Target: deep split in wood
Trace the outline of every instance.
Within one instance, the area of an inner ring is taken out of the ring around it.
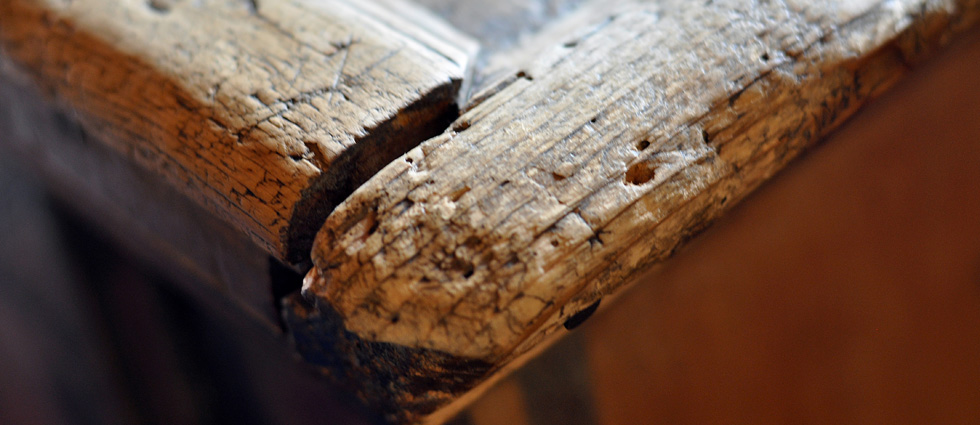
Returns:
[[[301,353],[396,422],[438,422],[454,409],[461,396],[534,349],[581,323],[603,297],[620,291],[637,272],[663,260],[802,152],[895,82],[914,64],[978,20],[978,1],[929,0],[805,2],[568,1],[568,12],[549,24],[481,53],[470,38],[413,4],[392,0],[365,2],[338,0],[164,2],[89,0],[0,0],[0,47],[14,69],[45,89],[58,105],[76,111],[84,130],[151,170],[237,228],[282,262],[312,265],[301,294],[286,297],[286,322]]]

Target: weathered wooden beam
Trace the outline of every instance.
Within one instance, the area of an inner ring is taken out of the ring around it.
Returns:
[[[574,324],[602,298],[615,292],[636,272],[662,260],[804,150],[905,74],[909,67],[955,33],[975,23],[980,14],[978,1],[871,0],[825,2],[749,2],[623,1],[574,39],[531,40],[518,75],[479,97],[446,133],[427,141],[380,171],[334,211],[317,237],[304,292],[315,308],[295,299],[294,328],[308,353],[330,352],[326,363],[357,366],[345,370],[363,393],[394,420],[409,422],[422,420],[510,362]],[[303,332],[317,326],[316,315],[327,316],[330,332]]]
[[[84,129],[153,170],[241,230],[279,259],[295,263],[307,260],[313,234],[336,203],[392,159],[443,128],[456,114],[456,95],[476,48],[470,40],[425,12],[405,3],[409,19],[365,1],[284,1],[218,0],[199,2],[172,0],[82,0],[69,2],[38,0],[0,0],[0,46],[4,55],[65,106],[75,109]]]
[[[0,0],[0,56],[31,78],[81,122],[83,131],[158,173],[284,261],[304,262],[321,220],[355,188],[393,160],[335,212],[318,236],[305,295],[288,298],[287,318],[297,344],[309,360],[322,365],[395,421],[439,420],[446,407],[476,385],[498,376],[518,358],[584,320],[601,297],[613,294],[639,270],[660,261],[803,150],[904,74],[908,66],[978,18],[977,0],[840,1],[816,5],[794,0],[782,2],[579,1],[504,3],[421,1],[460,27],[448,28],[416,5],[398,0],[184,1]],[[476,48],[459,31],[469,32],[486,44],[477,77],[465,79]],[[455,123],[459,86],[466,83],[478,89]],[[262,288],[250,285],[252,304],[269,311]],[[450,130],[397,159],[401,153],[448,126]]]

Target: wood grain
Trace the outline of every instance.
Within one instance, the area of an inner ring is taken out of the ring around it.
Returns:
[[[476,49],[469,40],[413,4],[396,0],[187,1],[175,0],[0,0],[0,55],[78,117],[85,131],[159,174],[284,261],[301,263],[311,255],[315,266],[306,279],[304,297],[287,297],[286,321],[301,352],[394,422],[417,422],[445,416],[433,415],[519,358],[581,322],[601,298],[615,293],[636,273],[671,256],[677,248],[901,76],[938,45],[978,20],[978,0],[838,1],[813,5],[797,0],[775,1],[539,1],[484,10],[467,1],[462,9],[499,17],[518,10],[520,30],[506,40],[487,35],[501,50],[487,50],[479,78],[467,78]],[[558,4],[560,22],[538,23],[530,12],[545,4]],[[462,84],[476,82],[477,91],[456,119]],[[360,184],[365,183],[332,213],[313,244],[312,236],[328,213]]]
[[[400,15],[364,1],[282,1],[214,0],[210,1],[6,0],[0,2],[0,45],[6,58],[30,76],[61,104],[77,111],[84,128],[136,161],[165,176],[173,184],[240,229],[277,258],[295,263],[307,259],[312,236],[335,204],[393,158],[444,127],[454,117],[457,92],[475,49],[471,41],[420,9],[404,3]]]
[[[72,212],[99,226],[100,236],[111,239],[129,255],[151,264],[175,281],[190,287],[201,285],[216,287],[225,298],[235,300],[249,313],[265,322],[273,329],[278,328],[279,319],[270,279],[270,256],[240,232],[173,188],[170,184],[105,144],[95,140],[81,128],[71,115],[64,113],[47,102],[35,85],[6,78],[0,74],[0,155],[18,163],[42,178],[49,195],[72,208]]]
[[[442,365],[481,363],[487,365],[485,376],[546,340],[563,332],[562,325],[603,297],[615,292],[637,272],[661,261],[813,143],[894,82],[949,36],[975,23],[980,7],[976,1],[844,1],[813,5],[803,2],[618,2],[605,17],[573,39],[529,40],[526,61],[512,78],[477,98],[447,132],[422,144],[379,172],[334,211],[317,237],[313,250],[314,265],[304,285],[306,297],[341,321],[347,338],[439,357]],[[400,390],[413,391],[412,381],[429,382],[424,369],[399,371]],[[398,420],[418,421],[432,410],[398,412]]]
[[[642,274],[608,307],[475,401],[462,416],[448,423],[456,425],[514,425],[513,403],[498,394],[505,391],[523,393],[524,414],[536,425],[581,424],[831,423],[836,424],[897,423],[972,423],[980,414],[980,369],[975,362],[980,352],[980,298],[980,194],[974,182],[980,181],[980,120],[970,119],[980,112],[980,31],[973,29],[924,64],[826,138],[802,160],[792,163],[662,265]],[[592,407],[595,415],[577,413],[574,420],[544,412],[557,403],[562,413]],[[570,382],[574,375],[586,375],[589,384],[578,388]]]
[[[980,416],[980,338],[980,270],[980,166],[980,95],[980,31],[974,30],[911,75],[828,137],[825,143],[788,167],[655,272],[638,277],[640,283],[573,337],[586,339],[590,370],[600,424],[771,424],[782,423],[885,424],[920,423],[971,424]]]

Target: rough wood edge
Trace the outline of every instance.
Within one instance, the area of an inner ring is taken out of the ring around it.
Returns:
[[[905,2],[876,2],[871,9],[857,13],[844,23],[836,23],[799,35],[802,45],[742,52],[775,64],[726,87],[722,93],[700,100],[704,112],[676,122],[680,128],[666,133],[686,149],[700,145],[698,160],[684,163],[674,173],[656,182],[664,191],[646,190],[612,217],[633,217],[609,232],[625,239],[624,249],[609,251],[608,224],[581,236],[584,248],[536,276],[546,284],[562,278],[564,290],[545,289],[537,296],[555,302],[533,313],[524,331],[485,346],[453,344],[453,338],[433,340],[412,333],[413,319],[400,307],[406,303],[428,303],[403,290],[419,282],[434,265],[418,268],[386,264],[386,251],[404,249],[417,241],[439,245],[451,239],[419,238],[418,234],[443,231],[449,222],[480,235],[478,225],[469,226],[449,205],[472,195],[471,206],[488,195],[477,186],[432,181],[433,174],[422,173],[435,152],[474,147],[464,136],[483,120],[493,120],[501,128],[515,105],[506,103],[525,95],[549,70],[550,63],[515,81],[495,92],[459,119],[448,133],[426,142],[380,172],[335,210],[319,234],[313,255],[315,266],[306,279],[305,292],[354,338],[407,348],[416,352],[492,365],[468,385],[474,386],[538,344],[562,334],[561,325],[605,295],[614,293],[638,271],[669,258],[674,251],[808,147],[844,121],[862,105],[894,84],[907,70],[956,33],[974,25],[980,13],[978,2],[909,1]],[[624,144],[635,151],[615,180],[636,180],[640,186],[654,178],[645,167],[651,156],[642,154],[652,143],[639,132]],[[521,242],[501,248],[514,251],[519,262],[533,261],[533,254],[548,246],[518,238]],[[471,268],[449,269],[445,279],[429,289],[454,288],[474,275]],[[472,247],[451,244],[420,253],[424,261],[439,252],[451,259],[458,250]],[[394,272],[398,279],[379,293],[363,286]],[[637,208],[649,210],[651,204],[661,206],[666,202],[673,207],[649,222]],[[424,369],[391,370],[403,379],[428,380]],[[427,215],[400,222],[409,208],[421,204],[429,206]],[[375,325],[373,314],[379,322],[410,322],[391,333]],[[432,413],[427,409],[395,418],[402,421],[418,421]],[[759,122],[790,120],[795,124],[761,128]],[[475,280],[496,287],[507,280],[487,281],[477,272]],[[392,395],[369,393],[363,394],[371,403]],[[407,245],[397,237],[407,230],[414,232]],[[550,170],[558,181],[569,178],[557,168]],[[504,136],[494,144],[522,143]],[[467,179],[456,175],[442,175],[458,183]],[[430,218],[446,211],[445,221]]]

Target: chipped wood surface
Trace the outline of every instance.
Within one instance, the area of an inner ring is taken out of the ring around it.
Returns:
[[[475,46],[466,38],[414,6],[400,2],[400,15],[365,1],[281,1],[215,0],[211,1],[3,0],[0,4],[0,45],[5,56],[39,83],[61,103],[76,110],[86,130],[164,176],[177,187],[241,229],[272,254],[291,263],[306,260],[312,236],[334,204],[389,161],[429,135],[439,132],[455,113],[456,93],[468,67]]]
[[[980,13],[977,0],[838,1],[815,5],[795,0],[772,2],[728,1],[551,0],[487,5],[474,1],[418,0],[431,11],[401,0],[184,1],[0,0],[0,55],[75,113],[86,131],[160,174],[285,262],[314,261],[303,296],[286,297],[285,320],[299,351],[395,422],[439,421],[473,386],[490,381],[586,317],[601,298],[616,293],[635,273],[670,256],[674,250],[893,82],[949,36],[973,24]],[[364,182],[330,217],[313,244],[313,235],[333,207]],[[449,126],[448,130],[398,159],[399,154]],[[481,55],[461,32],[481,40]],[[455,102],[462,102],[464,114],[457,118]],[[432,18],[440,14],[459,29]]]
[[[427,141],[380,171],[334,211],[317,237],[312,253],[314,265],[303,287],[308,298],[344,323],[344,338],[415,353],[436,353],[441,366],[479,362],[492,365],[481,379],[562,330],[563,325],[603,297],[615,292],[635,273],[670,256],[674,250],[905,73],[935,47],[976,21],[980,8],[976,1],[868,1],[809,4],[805,2],[617,2],[603,18],[571,40],[529,40],[508,59],[520,65],[518,74],[478,96],[446,133]],[[421,369],[398,371],[397,386],[387,387],[367,398],[404,400],[433,395],[430,377]],[[446,391],[420,410],[387,412],[396,420],[416,422],[460,394]]]

